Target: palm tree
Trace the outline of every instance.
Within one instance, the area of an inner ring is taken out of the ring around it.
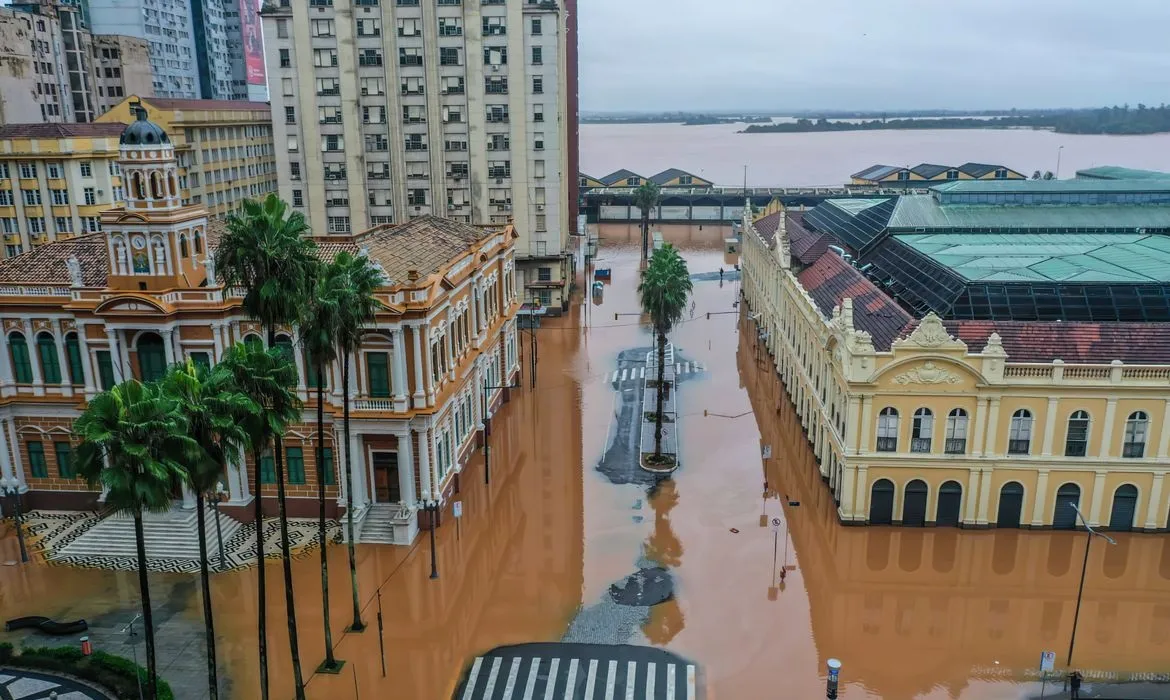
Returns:
[[[654,252],[644,273],[638,289],[641,296],[642,311],[649,315],[657,338],[657,395],[655,417],[655,447],[654,460],[662,460],[662,430],[665,387],[665,351],[667,335],[678,322],[682,320],[688,298],[692,290],[692,284],[685,261],[671,244],[667,244]]]
[[[350,404],[349,385],[350,359],[360,345],[366,324],[373,321],[377,311],[382,307],[373,294],[384,282],[381,273],[366,256],[340,252],[333,262],[334,273],[338,278],[337,292],[340,315],[336,336],[337,345],[342,355],[344,461],[343,478],[351,496],[347,507],[347,540],[353,610],[353,618],[350,629],[358,632],[366,628],[361,616],[356,566],[354,513],[351,475],[352,463],[350,432]]]
[[[244,288],[243,308],[252,317],[260,321],[267,330],[268,346],[275,346],[276,326],[295,322],[313,284],[318,265],[314,243],[306,237],[311,231],[301,212],[289,212],[287,204],[273,193],[261,202],[246,199],[240,213],[229,217],[226,231],[216,251],[216,267],[222,271],[225,286]],[[282,430],[272,435],[287,616],[297,700],[303,700],[305,696],[300,661],[288,530]],[[259,533],[262,522],[257,522]],[[261,537],[258,533],[258,551]]]
[[[246,418],[259,412],[259,406],[231,386],[232,376],[222,369],[213,370],[190,360],[171,366],[162,382],[163,395],[176,402],[180,411],[186,418],[187,435],[202,449],[184,464],[187,472],[187,480],[196,497],[201,582],[205,625],[209,689],[209,697],[215,700],[218,696],[215,637],[210,587],[205,521],[205,495],[215,491],[222,480],[228,455],[233,454],[248,440],[243,427]]]
[[[641,210],[641,261],[645,264],[649,254],[649,226],[651,210],[658,205],[660,198],[660,188],[658,184],[651,181],[645,181],[634,191],[634,205]]]
[[[188,481],[184,464],[201,449],[187,434],[186,421],[177,402],[166,396],[157,384],[144,385],[135,380],[128,380],[94,397],[74,425],[74,430],[82,439],[74,459],[77,471],[92,488],[101,485],[106,491],[106,506],[116,512],[129,514],[133,517],[137,554],[137,562],[147,659],[147,699],[157,698],[157,663],[143,527],[143,513],[169,511],[176,487]]]
[[[276,348],[268,349],[239,342],[225,353],[216,368],[230,375],[227,383],[233,390],[246,396],[260,408],[256,413],[242,418],[241,423],[253,453],[254,475],[254,503],[256,527],[256,546],[258,566],[258,648],[260,663],[261,698],[267,700],[269,687],[267,656],[266,591],[262,499],[262,465],[263,454],[275,436],[282,433],[288,423],[300,419],[300,403],[294,392],[296,381],[296,368],[281,350]],[[294,650],[294,664],[299,664],[299,658]]]
[[[319,670],[335,674],[343,664],[334,658],[330,618],[326,521],[324,434],[324,368],[333,364],[337,355],[336,336],[340,321],[340,310],[337,291],[341,278],[335,265],[327,265],[317,276],[317,284],[300,324],[301,341],[316,379],[316,415],[317,429],[316,452],[316,475],[318,495],[318,530],[320,545],[323,619],[324,626],[326,658]]]

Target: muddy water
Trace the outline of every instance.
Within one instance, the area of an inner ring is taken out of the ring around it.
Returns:
[[[429,539],[421,536],[414,547],[360,546],[357,554],[366,633],[344,633],[351,617],[344,546],[330,547],[333,629],[338,656],[348,662],[338,677],[312,673],[323,657],[317,556],[294,562],[301,650],[310,699],[380,698],[429,700],[449,697],[467,661],[497,644],[559,640],[580,606],[592,606],[643,557],[674,572],[675,599],[653,608],[632,641],[666,647],[699,663],[709,699],[820,698],[826,658],[843,659],[844,698],[1022,698],[1041,649],[1066,655],[1084,540],[1074,533],[842,528],[783,390],[750,339],[740,339],[736,282],[695,282],[695,308],[672,336],[681,355],[704,364],[706,372],[679,381],[683,469],[653,492],[634,484],[616,485],[594,469],[606,450],[617,402],[609,379],[620,352],[652,342],[636,313],[637,228],[604,227],[597,266],[614,269],[602,298],[591,298],[539,331],[539,386],[517,391],[493,424],[492,484],[484,485],[482,457],[475,457],[460,477],[465,516],[457,526],[449,511],[438,531],[438,580],[430,580]],[[1077,637],[1076,664],[1085,669],[1130,673],[1162,670],[1170,652],[1170,536],[1121,536],[1117,546],[1093,545]],[[98,618],[112,610],[130,619],[137,601],[134,575],[35,566],[0,568],[0,614]],[[222,665],[236,699],[257,697],[254,570],[216,576],[213,587]],[[293,696],[279,562],[269,564],[268,620],[273,699]],[[721,248],[725,229],[669,226],[663,234],[682,249],[694,274],[731,267]],[[199,625],[199,599],[182,575],[151,576],[171,617]],[[0,559],[15,558],[15,541],[0,541]],[[377,630],[378,607],[382,610],[385,675]],[[203,698],[198,688],[183,688],[180,697]],[[776,535],[768,524],[774,517],[784,524]],[[763,444],[771,446],[771,459],[760,459]],[[183,655],[199,655],[194,642]]]

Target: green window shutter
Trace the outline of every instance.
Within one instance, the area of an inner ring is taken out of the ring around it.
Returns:
[[[211,365],[209,353],[200,351],[192,352],[190,356],[193,363],[206,369],[209,369]]]
[[[250,350],[263,349],[263,342],[259,335],[253,334],[249,334],[244,338],[243,342]]]
[[[107,350],[98,350],[96,354],[101,390],[110,390],[115,384],[114,372],[111,353]]]
[[[333,459],[333,453],[332,448],[327,447],[323,449],[323,465],[324,483],[327,485],[336,485],[336,480]]]
[[[52,334],[42,333],[37,337],[37,346],[43,374],[43,381],[47,384],[61,384],[61,370],[58,358],[56,344]]]
[[[383,352],[366,353],[369,393],[370,397],[390,397],[390,390],[388,364],[388,354]]]
[[[40,478],[47,478],[48,474],[46,464],[43,443],[40,440],[27,442],[27,449],[29,460],[30,472],[33,477]]]
[[[30,357],[26,341],[23,335],[14,332],[9,338],[9,342],[13,364],[15,380],[18,383],[22,383],[27,384],[32,382],[32,374]]]
[[[261,457],[260,474],[262,484],[274,484],[276,480],[275,477],[275,469],[273,457],[269,452]]]
[[[71,333],[66,338],[66,352],[69,364],[71,384],[75,385],[81,385],[85,383],[84,367],[78,338],[77,334]]]
[[[286,449],[286,458],[288,473],[288,484],[305,484],[306,482],[302,447],[290,447]]]
[[[71,479],[76,478],[76,473],[72,461],[71,443],[67,442],[54,442],[54,448],[58,466],[59,476],[64,479]]]
[[[307,375],[306,380],[308,388],[316,389],[317,385],[317,371],[310,354],[306,353],[304,359]],[[329,380],[330,368],[328,364],[322,365],[322,388],[328,388],[329,384]]]
[[[294,352],[291,339],[286,336],[282,336],[276,339],[274,347],[291,363],[292,363],[295,370],[296,364],[295,366]]]
[[[164,376],[166,369],[165,352],[161,338],[151,337],[139,340],[137,352],[141,381],[146,382],[157,381]]]

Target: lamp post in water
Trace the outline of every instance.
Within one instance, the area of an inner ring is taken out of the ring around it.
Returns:
[[[0,480],[0,486],[5,494],[13,497],[14,505],[14,518],[16,526],[20,554],[22,563],[28,563],[28,556],[24,537],[21,501],[21,495],[29,490],[16,477],[7,477]]]
[[[826,696],[827,700],[837,700],[838,696],[838,691],[839,675],[842,664],[838,659],[830,658],[827,663]]]
[[[1075,504],[1069,503],[1069,505],[1074,511],[1087,530],[1087,536],[1085,552],[1079,584],[1069,648],[1066,664],[1071,668],[1077,628],[1082,599],[1090,548],[1094,537],[1100,537],[1104,539],[1110,544],[1115,545],[1116,541],[1107,535],[1100,533],[1089,525],[1083,514]]]

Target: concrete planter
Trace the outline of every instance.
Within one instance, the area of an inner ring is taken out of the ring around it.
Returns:
[[[664,402],[662,434],[662,456],[671,458],[673,463],[664,465],[650,464],[647,460],[653,457],[655,444],[655,423],[653,419],[656,409],[657,396],[659,389],[648,385],[643,392],[642,417],[640,429],[640,450],[639,465],[643,470],[658,474],[670,474],[679,467],[677,432],[678,427],[676,409],[676,388],[673,375],[672,367],[668,367],[665,383],[667,390]],[[647,384],[656,379],[656,371],[652,376],[650,367],[647,367]]]

